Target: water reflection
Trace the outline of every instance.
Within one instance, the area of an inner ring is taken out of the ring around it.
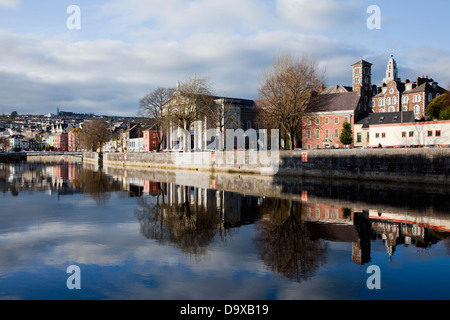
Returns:
[[[160,245],[171,245],[201,261],[217,243],[225,243],[233,238],[233,233],[246,225],[253,225],[255,232],[253,241],[258,257],[270,271],[296,282],[300,282],[315,275],[328,261],[329,244],[333,242],[350,243],[352,250],[348,259],[358,266],[371,263],[373,241],[383,241],[388,255],[393,257],[398,246],[414,246],[421,249],[427,249],[442,241],[449,245],[450,219],[448,212],[450,206],[449,189],[441,188],[423,190],[415,187],[342,181],[272,179],[268,177],[218,174],[214,175],[195,172],[143,171],[124,170],[120,168],[97,168],[89,165],[66,163],[50,165],[23,163],[19,164],[0,164],[0,187],[3,193],[18,197],[24,193],[42,191],[62,197],[75,194],[83,194],[94,200],[98,206],[106,206],[114,192],[136,200],[133,214],[140,227],[140,232],[145,238],[153,240]]]

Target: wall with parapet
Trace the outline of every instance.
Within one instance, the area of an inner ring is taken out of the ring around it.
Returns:
[[[325,178],[358,179],[381,181],[444,184],[450,184],[450,148],[415,148],[413,149],[351,149],[329,150],[287,151],[274,152],[271,154],[264,151],[242,151],[223,153],[198,152],[186,153],[103,153],[103,166],[110,166],[124,168],[179,170],[265,175],[317,177]],[[88,161],[97,161],[94,156],[87,157],[85,153],[84,158]]]

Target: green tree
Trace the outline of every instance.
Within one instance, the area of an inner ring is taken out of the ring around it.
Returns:
[[[450,106],[448,106],[448,107],[442,110],[441,111],[439,114],[439,120],[450,120]]]
[[[12,111],[14,112],[11,112],[10,117],[11,120],[13,120],[17,117],[18,113],[16,111]]]
[[[450,108],[450,96],[447,94],[442,94],[431,101],[429,105],[427,106],[426,111],[427,114],[430,118],[435,119],[440,119],[440,113],[445,110],[445,109]]]
[[[353,139],[351,127],[350,123],[344,121],[343,128],[340,138],[341,143],[345,145],[349,145],[352,143]]]

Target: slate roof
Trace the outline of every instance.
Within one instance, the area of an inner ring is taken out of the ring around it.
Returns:
[[[376,113],[372,113],[355,123],[361,125],[362,123],[362,128],[368,128],[372,125],[379,124],[385,124],[404,123],[415,122],[414,111],[405,111],[403,112],[394,112]]]
[[[349,110],[353,111],[357,109],[360,101],[360,96],[355,92],[349,92],[347,93],[322,94],[312,99],[310,104],[307,109],[307,112],[322,112],[341,111],[345,111]]]
[[[410,90],[404,91],[403,94],[415,93],[424,92],[432,92],[441,93],[439,94],[445,93],[445,89],[444,89],[438,85],[435,86],[437,87],[433,87],[433,83],[427,82],[426,82]]]

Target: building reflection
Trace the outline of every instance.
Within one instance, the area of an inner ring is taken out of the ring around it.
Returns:
[[[49,165],[23,164],[3,164],[0,168],[0,186],[3,193],[10,192],[14,197],[25,191],[44,191],[48,194],[68,195],[78,193],[88,195],[100,205],[106,204],[112,192],[120,192],[123,196],[136,198],[137,205],[134,211],[142,235],[159,243],[172,245],[200,260],[208,253],[208,247],[219,241],[225,242],[240,228],[246,225],[254,225],[254,244],[261,259],[267,268],[288,278],[299,281],[309,277],[325,264],[327,248],[331,242],[349,243],[351,247],[351,261],[359,265],[370,264],[373,241],[384,241],[386,252],[392,259],[398,246],[414,246],[421,249],[426,249],[447,238],[450,232],[449,199],[447,191],[436,190],[420,194],[420,204],[417,200],[419,189],[393,187],[314,181],[269,180],[261,178],[230,175],[212,175],[204,176],[184,173],[179,175],[167,172],[134,172],[116,168],[104,169],[92,168],[85,164],[63,163]]]

